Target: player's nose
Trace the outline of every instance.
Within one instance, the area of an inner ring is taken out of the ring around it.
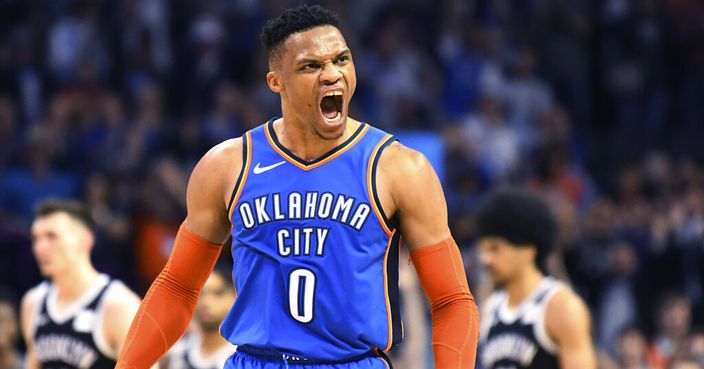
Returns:
[[[331,63],[325,63],[322,68],[322,70],[320,75],[320,79],[323,83],[328,84],[333,84],[342,78],[342,74],[338,67]]]

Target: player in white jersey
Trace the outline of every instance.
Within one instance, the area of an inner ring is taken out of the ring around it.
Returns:
[[[48,280],[28,291],[23,298],[21,309],[22,332],[27,345],[27,368],[59,369],[78,368],[113,368],[126,336],[129,327],[140,303],[139,297],[122,283],[96,271],[90,260],[90,253],[95,240],[93,229],[94,224],[89,212],[82,204],[74,201],[50,200],[39,205],[31,229],[33,249],[40,271]]]
[[[219,331],[219,327],[234,302],[236,295],[229,272],[220,267],[216,267],[203,286],[195,314],[190,334],[180,340],[169,352],[166,359],[160,364],[160,368],[171,369],[222,369],[227,359],[235,352],[236,347],[223,338]]]
[[[479,234],[480,260],[489,273],[496,289],[483,305],[479,361],[485,369],[596,369],[595,353],[590,333],[590,321],[588,309],[582,300],[564,284],[545,274],[542,264],[546,255],[555,242],[557,235],[557,223],[547,205],[533,194],[517,189],[502,189],[491,195],[480,207],[476,215],[476,223]]]

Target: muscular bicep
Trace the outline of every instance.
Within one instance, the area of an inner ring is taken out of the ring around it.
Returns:
[[[384,182],[379,184],[390,194],[387,207],[392,208],[395,217],[401,230],[404,242],[411,252],[421,247],[437,243],[450,237],[447,214],[447,206],[441,184],[435,171],[429,161],[420,153],[399,144],[393,144],[387,148],[380,161],[382,175],[379,180]]]
[[[231,226],[227,211],[227,202],[234,185],[235,179],[242,166],[242,139],[228,141],[211,149],[195,167],[190,177],[187,192],[187,204],[188,214],[184,224],[187,229],[207,240],[219,244],[224,243],[228,237]]]
[[[590,331],[591,325],[588,309],[581,299],[569,291],[559,291],[547,306],[546,317],[550,317],[546,322],[546,327],[549,334],[557,342],[560,365],[562,369],[596,369],[596,359]]]

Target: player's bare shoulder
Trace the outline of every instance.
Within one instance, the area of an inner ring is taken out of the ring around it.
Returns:
[[[43,296],[46,292],[48,287],[46,283],[42,283],[33,287],[24,294],[21,301],[21,309],[32,309]]]
[[[20,310],[21,326],[22,332],[26,339],[32,336],[32,330],[36,313],[41,302],[48,290],[48,282],[44,282],[27,291],[22,297]]]
[[[438,201],[444,203],[444,195],[437,174],[429,161],[421,152],[405,146],[398,142],[394,142],[383,151],[380,157],[377,170],[378,174],[377,186],[380,192],[388,192],[393,199],[394,209],[403,208],[404,203],[411,204],[420,198],[430,196],[430,201]]]
[[[378,169],[396,178],[400,178],[421,174],[426,171],[432,170],[432,166],[424,155],[418,151],[408,147],[397,141],[390,144],[382,153],[379,160]]]
[[[398,222],[407,247],[412,251],[426,245],[432,244],[448,238],[450,234],[447,224],[447,208],[443,190],[437,174],[428,159],[421,153],[396,142],[388,146],[379,159],[377,170],[377,191],[382,205],[387,216],[395,218]]]
[[[204,189],[210,194],[220,194],[219,198],[226,204],[229,199],[230,194],[235,185],[238,175],[242,168],[243,160],[243,139],[239,137],[227,140],[211,148],[201,159],[195,167],[191,175],[189,183],[189,193],[195,191],[202,194]]]
[[[196,167],[197,170],[200,166],[207,171],[210,170],[217,170],[222,171],[230,169],[235,169],[239,170],[241,168],[243,157],[243,139],[240,137],[224,141],[210,149],[201,159]]]
[[[559,341],[561,336],[584,331],[588,332],[591,324],[589,312],[588,308],[580,296],[567,286],[563,286],[552,296],[547,304],[545,316],[551,318],[546,320],[545,324],[549,335]]]
[[[408,176],[412,172],[417,171],[423,160],[423,155],[418,152],[403,145],[396,140],[383,149],[376,168],[376,186],[380,201],[384,210],[388,216],[392,216],[399,210],[402,199],[401,193],[404,180],[404,176]]]
[[[104,307],[108,312],[112,311],[125,309],[130,310],[134,309],[135,313],[141,301],[140,297],[123,283],[119,281],[113,281],[106,292]],[[110,313],[105,315],[110,316]]]

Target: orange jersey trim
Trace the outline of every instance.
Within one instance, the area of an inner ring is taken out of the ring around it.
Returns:
[[[386,306],[388,329],[388,341],[387,345],[382,351],[387,352],[391,347],[393,343],[393,322],[391,309],[391,305],[389,297],[388,284],[388,258],[391,247],[394,240],[394,236],[397,231],[398,230],[394,230],[391,234],[388,241],[387,246],[384,257],[383,265],[384,285],[385,302]]]
[[[273,124],[273,122],[268,122],[264,130],[267,139],[271,147],[288,162],[305,171],[311,170],[321,166],[333,160],[354,146],[366,133],[370,127],[368,124],[364,124],[362,130],[354,139],[343,146],[335,149],[336,151],[331,155],[323,160],[309,165],[303,164],[296,160],[278,147],[270,133],[268,125]]]
[[[252,151],[252,144],[251,131],[247,131],[245,135],[245,141],[246,149],[245,156],[243,159],[242,177],[241,182],[237,184],[237,188],[234,189],[235,193],[233,199],[231,203],[231,207],[228,215],[233,227],[234,227],[234,222],[232,222],[232,218],[234,210],[244,188],[246,183],[251,165]]]
[[[372,180],[374,167],[373,163],[378,153],[381,148],[392,136],[391,134],[387,134],[383,139],[379,141],[373,150],[369,158],[367,169],[367,190],[369,199],[375,214],[382,228],[386,234],[390,237],[392,236],[392,231],[388,226],[385,220],[381,209],[377,205],[376,201],[375,201],[373,192],[374,184]]]

